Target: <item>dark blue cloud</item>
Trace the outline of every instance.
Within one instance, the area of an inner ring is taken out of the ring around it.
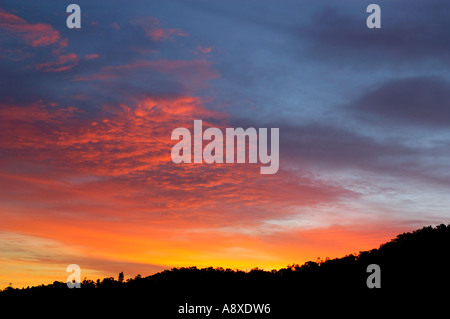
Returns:
[[[430,129],[438,127],[448,128],[450,124],[450,82],[441,77],[421,76],[419,77],[411,77],[387,81],[366,92],[349,106],[359,117],[369,121],[383,123],[383,121],[393,122],[399,125],[415,125],[428,127]]]
[[[431,0],[433,1],[377,1],[381,8],[381,29],[370,29],[366,27],[366,19],[369,14],[364,11],[369,2],[364,1],[354,5],[352,9],[343,10],[338,3],[334,3],[321,9],[313,16],[310,24],[298,26],[294,31],[299,41],[306,40],[308,44],[309,57],[339,63],[343,62],[356,66],[364,65],[370,68],[382,65],[395,65],[401,63],[413,63],[421,61],[438,61],[448,67],[448,53],[450,49],[450,42],[445,40],[450,37],[450,2]]]

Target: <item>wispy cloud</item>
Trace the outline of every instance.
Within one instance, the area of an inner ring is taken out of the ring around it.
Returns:
[[[9,13],[4,10],[0,9],[0,28],[9,33],[22,39],[27,43],[33,47],[46,46],[57,43],[61,43],[60,41],[62,40],[59,31],[55,30],[51,25],[44,23],[37,23],[33,24],[28,22],[16,15]]]
[[[78,56],[74,53],[70,53],[70,54],[59,55],[56,60],[56,61],[47,62],[36,65],[36,70],[46,72],[60,72],[69,70],[77,64],[79,60]]]
[[[146,34],[150,39],[154,41],[158,41],[169,40],[174,39],[174,37],[183,37],[187,36],[187,33],[180,29],[176,28],[163,28],[160,22],[157,18],[153,17],[144,17],[131,21],[131,23],[142,27]]]

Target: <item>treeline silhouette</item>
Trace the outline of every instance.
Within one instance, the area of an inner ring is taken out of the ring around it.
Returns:
[[[19,289],[8,287],[0,291],[0,297],[29,297],[50,300],[57,298],[79,298],[84,301],[89,300],[128,303],[145,304],[151,302],[158,308],[171,310],[164,318],[178,317],[177,310],[180,305],[192,304],[257,303],[268,303],[272,305],[272,316],[276,312],[290,314],[299,302],[305,307],[317,307],[318,300],[339,303],[347,301],[369,303],[392,300],[396,295],[425,296],[446,290],[450,282],[450,225],[441,225],[434,227],[428,226],[418,230],[401,234],[378,248],[339,258],[307,262],[302,265],[294,264],[278,270],[266,271],[256,268],[248,272],[237,270],[210,267],[201,269],[196,267],[176,268],[145,277],[139,275],[125,280],[123,272],[116,278],[110,277],[95,281],[86,279],[81,282],[81,289],[68,289],[66,283],[56,281],[52,284]],[[368,289],[366,282],[368,275],[367,266],[371,264],[378,264],[381,269],[381,288]]]

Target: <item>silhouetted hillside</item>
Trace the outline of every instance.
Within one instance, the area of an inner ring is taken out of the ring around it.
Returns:
[[[137,276],[124,281],[121,273],[117,280],[111,277],[96,281],[84,280],[81,289],[68,289],[65,283],[61,282],[23,289],[7,288],[0,293],[0,297],[22,297],[41,298],[48,301],[58,299],[102,302],[112,303],[144,305],[151,304],[159,310],[167,311],[165,318],[178,317],[177,308],[186,303],[196,305],[210,304],[219,307],[226,303],[246,303],[271,304],[271,315],[257,315],[262,318],[273,317],[281,313],[291,314],[299,303],[305,308],[331,304],[387,302],[398,296],[429,296],[447,289],[450,282],[448,272],[450,268],[450,227],[442,224],[434,228],[430,226],[408,233],[403,234],[373,250],[317,263],[310,261],[302,265],[292,265],[276,271],[264,271],[256,268],[249,272],[219,268],[175,268],[146,277]],[[371,264],[378,264],[381,269],[381,288],[368,288],[366,282],[368,275],[367,266]]]

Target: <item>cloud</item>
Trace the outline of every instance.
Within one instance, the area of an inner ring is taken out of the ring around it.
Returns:
[[[450,122],[450,83],[443,78],[434,76],[416,76],[385,81],[364,93],[355,101],[349,105],[349,108],[355,112],[359,117],[369,121],[388,121],[397,125],[404,125],[421,126],[429,128],[447,128]]]
[[[59,55],[55,61],[52,61],[36,65],[36,70],[46,72],[59,72],[66,71],[72,68],[77,64],[79,60],[78,56],[74,53],[69,53],[71,54],[65,54]]]
[[[176,28],[163,28],[160,26],[160,22],[157,18],[151,17],[144,17],[134,20],[130,23],[140,26],[145,32],[146,36],[150,38],[151,40],[156,42],[165,40],[169,40],[174,39],[175,35],[176,36],[184,37],[188,35],[183,30]]]
[[[441,159],[450,157],[447,145],[447,140],[442,140],[442,135],[436,137],[436,140],[429,141],[428,131],[425,132],[425,140],[416,139],[409,134],[405,137],[392,134],[387,137],[367,131],[361,130],[359,126],[347,126],[339,122],[329,123],[325,121],[319,122],[292,123],[288,121],[281,122],[275,118],[262,123],[254,119],[244,119],[230,118],[231,127],[280,127],[280,162],[282,167],[287,170],[296,171],[300,169],[321,176],[341,176],[343,182],[342,187],[353,190],[370,180],[378,180],[381,186],[383,180],[396,180],[396,185],[401,186],[410,183],[422,183],[428,187],[449,187],[449,162]],[[384,131],[393,130],[393,125],[400,126],[396,121],[394,125],[383,118],[374,123]],[[350,107],[350,112],[345,114],[349,117],[360,117],[362,113]],[[365,114],[372,122],[374,116]],[[361,126],[366,126],[368,122],[364,121]],[[349,118],[349,122],[354,119]]]
[[[99,55],[95,53],[91,54],[87,54],[85,55],[85,59],[90,60],[96,59],[99,58]]]
[[[34,164],[62,169],[78,176],[93,176],[99,179],[88,183],[97,190],[73,194],[77,187],[69,183],[69,189],[59,183],[43,183],[52,189],[51,193],[39,186],[28,193],[28,199],[42,204],[49,203],[49,194],[58,199],[53,207],[65,210],[69,207],[64,202],[73,196],[80,199],[76,211],[91,211],[90,202],[105,202],[105,197],[116,196],[114,211],[130,211],[129,205],[133,206],[132,211],[139,215],[145,211],[156,213],[164,210],[167,216],[184,212],[220,223],[224,223],[223,214],[234,216],[238,221],[264,218],[280,207],[314,205],[337,201],[358,195],[336,184],[319,181],[300,170],[295,173],[281,170],[274,177],[259,176],[259,164],[225,165],[175,165],[171,160],[170,153],[174,143],[170,138],[171,131],[177,127],[192,127],[194,119],[204,119],[204,126],[227,127],[227,115],[205,109],[202,100],[196,97],[178,97],[142,100],[135,106],[122,105],[121,109],[111,114],[100,115],[97,119],[85,119],[81,110],[37,105],[27,107],[3,106],[0,116],[8,125],[0,130],[5,138],[0,146],[9,155],[7,159],[20,162],[33,158]],[[8,199],[21,198],[25,181],[42,186],[41,177],[34,181],[16,174],[16,178],[5,172],[2,178],[9,181]],[[106,215],[114,216],[114,212],[108,208]],[[111,193],[112,184],[120,192]],[[289,211],[280,210],[279,215],[289,214]],[[258,210],[258,214],[246,213],[246,211]],[[215,204],[220,199],[222,204],[220,208]],[[68,179],[66,172],[61,178]]]
[[[118,23],[116,22],[115,22],[111,24],[111,27],[116,30],[120,30],[120,27]]]
[[[45,46],[57,43],[61,41],[61,37],[59,32],[52,27],[51,25],[43,23],[38,23],[32,24],[17,16],[0,9],[0,28],[22,39],[27,43],[34,47]]]
[[[139,99],[148,96],[184,95],[197,93],[201,90],[209,86],[209,81],[219,77],[218,71],[214,70],[212,61],[199,60],[140,60],[121,65],[113,66],[102,66],[99,71],[92,73],[89,69],[87,74],[78,74],[73,77],[73,82],[92,82],[98,92],[101,91],[109,92],[113,90],[117,98],[121,102],[128,98]]]
[[[310,23],[294,28],[294,33],[306,41],[310,58],[333,61],[345,61],[352,65],[363,64],[368,68],[378,65],[395,65],[420,61],[436,61],[448,65],[447,53],[450,49],[450,42],[441,40],[449,38],[450,22],[447,15],[442,13],[449,10],[449,3],[440,1],[414,2],[401,2],[381,1],[379,4],[382,11],[382,29],[367,29],[365,20],[368,15],[365,11],[367,4],[362,3],[350,10],[345,6],[346,11],[336,5],[324,7],[314,15]]]
[[[302,126],[284,125],[281,140],[281,149],[291,155],[298,155],[302,160],[312,163],[317,163],[324,162],[326,167],[343,168],[348,168],[352,167],[356,168],[375,169],[387,164],[386,157],[396,158],[397,157],[407,157],[418,153],[412,149],[405,147],[399,142],[390,141],[386,143],[381,142],[371,137],[361,135],[348,129],[316,123]]]
[[[195,77],[197,76],[205,81],[211,79],[218,77],[218,75],[215,71],[211,70],[211,62],[202,60],[157,60],[153,61],[149,60],[143,60],[132,63],[116,66],[105,66],[97,73],[86,76],[76,76],[73,81],[83,81],[102,80],[118,78],[125,76],[129,77],[137,71],[149,71],[153,70],[162,73],[167,74],[178,75],[185,78],[190,77]]]
[[[195,53],[209,54],[210,53],[215,49],[213,46],[199,46],[201,45],[197,46]]]

